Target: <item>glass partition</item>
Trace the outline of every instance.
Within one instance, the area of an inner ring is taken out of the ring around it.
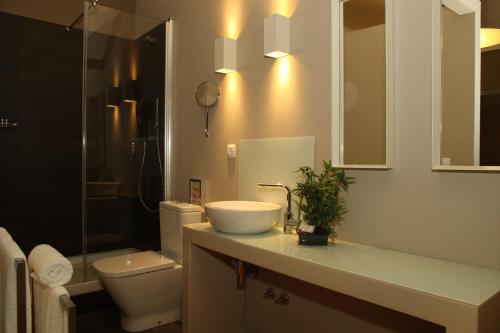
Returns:
[[[164,197],[164,192],[165,84],[165,49],[166,29],[165,22],[132,14],[98,5],[85,3],[84,98],[84,182],[84,241],[87,253],[93,253],[127,248],[150,249],[159,249],[159,203]]]

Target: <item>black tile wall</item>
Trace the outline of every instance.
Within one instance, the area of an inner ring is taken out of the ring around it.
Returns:
[[[76,255],[81,253],[82,243],[81,224],[81,111],[83,34],[78,29],[66,34],[62,26],[8,14],[0,12],[0,117],[17,122],[20,127],[12,129],[0,129],[0,224],[8,230],[26,253],[39,243],[50,243],[65,255]]]

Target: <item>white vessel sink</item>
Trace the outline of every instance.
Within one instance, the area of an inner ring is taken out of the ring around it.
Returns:
[[[254,234],[264,232],[272,228],[279,221],[281,213],[281,206],[273,203],[264,202],[242,201],[220,201],[205,204],[205,211],[209,221],[216,230],[223,232],[235,234]]]

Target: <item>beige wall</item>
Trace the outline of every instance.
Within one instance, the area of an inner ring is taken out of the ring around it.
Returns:
[[[188,197],[188,179],[194,177],[207,178],[209,200],[235,199],[237,195],[238,173],[236,164],[226,159],[226,144],[237,143],[240,139],[291,136],[315,136],[317,141],[316,150],[317,161],[330,158],[331,95],[329,50],[330,46],[330,35],[325,29],[330,23],[329,5],[322,1],[246,1],[242,0],[192,1],[151,1],[138,3],[138,12],[148,15],[162,13],[175,19],[175,134],[175,197],[185,201]],[[263,57],[263,18],[276,12],[294,16],[291,23],[292,47],[293,56],[276,60]],[[214,40],[221,36],[238,37],[238,72],[228,75],[214,74]],[[205,138],[203,134],[204,115],[195,102],[194,93],[198,84],[206,80],[211,80],[220,84],[222,92],[220,104],[210,115],[210,138]]]
[[[451,158],[451,165],[474,165],[474,131],[475,57],[474,47],[475,39],[475,14],[458,15],[443,6],[443,63],[443,85],[442,138],[441,157]]]
[[[209,180],[209,200],[237,198],[237,167],[226,160],[225,146],[242,138],[311,135],[316,137],[316,165],[321,159],[330,158],[331,85],[330,0],[150,0],[138,3],[137,12],[153,16],[171,17],[175,19],[175,79],[176,199],[187,199],[187,178],[195,175]],[[431,172],[431,92],[431,0],[395,1],[396,68],[395,168],[389,171],[348,171],[359,180],[347,197],[350,212],[339,232],[340,238],[398,250],[500,269],[500,175],[492,174]],[[293,56],[280,61],[263,58],[263,17],[280,11],[280,5],[284,7],[285,14],[293,14],[291,31]],[[207,140],[202,136],[203,116],[192,97],[197,85],[203,80],[214,80],[222,85],[222,103],[211,115],[212,135]],[[226,76],[213,74],[213,41],[221,35],[239,37],[238,52],[239,73]],[[236,32],[231,34],[233,21]],[[285,79],[280,82],[280,72]]]

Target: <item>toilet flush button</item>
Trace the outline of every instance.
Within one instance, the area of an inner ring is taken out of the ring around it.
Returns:
[[[227,147],[227,157],[231,159],[237,158],[236,157],[237,155],[236,146],[235,144],[228,144]]]

